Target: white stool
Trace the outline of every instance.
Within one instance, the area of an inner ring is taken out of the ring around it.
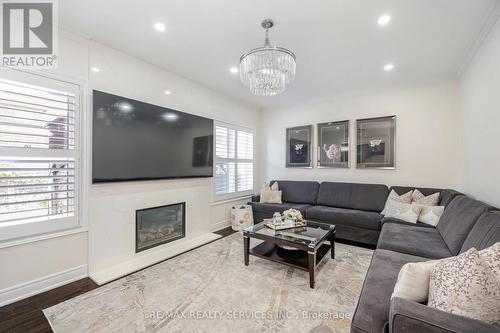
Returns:
[[[249,205],[240,205],[231,207],[231,225],[233,230],[238,231],[253,225],[253,216],[252,207]]]

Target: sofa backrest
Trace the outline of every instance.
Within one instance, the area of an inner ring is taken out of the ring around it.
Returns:
[[[479,201],[470,198],[464,195],[458,195],[447,206],[442,215],[436,228],[441,235],[450,250],[454,255],[458,254],[465,240],[480,216],[490,208],[489,206]]]
[[[272,184],[277,181],[279,189],[282,191],[282,202],[311,204],[315,205],[317,202],[319,186],[319,182],[309,181],[286,181],[274,180],[269,183]]]
[[[415,189],[417,189],[426,196],[439,192],[440,194],[439,205],[446,206],[450,203],[453,198],[461,193],[454,190],[448,189],[426,188],[417,187],[401,186],[393,186],[389,188],[389,192],[393,190],[399,195],[404,194]]]
[[[381,212],[383,209],[388,196],[388,188],[386,185],[370,184],[345,183],[331,182],[324,182],[320,184],[318,200],[318,205],[331,206],[331,207],[346,208],[370,211]]]
[[[461,253],[466,251],[473,247],[479,250],[484,249],[500,241],[500,211],[489,211],[484,213],[483,213],[473,227],[462,246],[460,252]]]

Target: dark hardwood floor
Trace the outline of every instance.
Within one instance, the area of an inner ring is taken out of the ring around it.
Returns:
[[[42,311],[44,309],[52,306],[74,297],[92,290],[99,286],[89,278],[85,278],[54,289],[25,299],[2,307],[0,307],[0,332],[38,333],[52,332],[51,328]],[[225,237],[235,233],[230,227],[214,232]]]
[[[25,299],[5,306],[0,308],[0,332],[52,332],[51,328],[42,311],[44,309],[94,289],[99,286],[89,278],[85,278],[80,280]]]

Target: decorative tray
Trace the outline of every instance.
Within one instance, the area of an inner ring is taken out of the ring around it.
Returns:
[[[281,222],[280,224],[274,225],[273,223],[273,219],[264,219],[264,225],[269,228],[276,231],[290,229],[304,227],[308,226],[307,225],[307,221],[303,220],[294,222]]]

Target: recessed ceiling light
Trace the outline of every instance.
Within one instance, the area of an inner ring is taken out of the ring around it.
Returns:
[[[96,67],[92,67],[91,69],[92,71],[97,73],[100,72],[100,69]]]
[[[170,95],[172,92],[170,90],[166,90],[163,92],[167,95]]]
[[[380,26],[384,26],[388,24],[391,20],[391,16],[387,15],[385,15],[381,16],[378,20],[379,21],[377,21]]]
[[[233,66],[233,67],[230,68],[230,72],[233,74],[239,73],[237,72],[239,71],[238,68]]]
[[[393,70],[395,66],[393,65],[395,64],[389,63],[385,65],[383,69],[385,70],[383,71],[388,71],[388,72]]]
[[[166,25],[164,23],[160,22],[156,22],[154,25],[154,27],[157,31],[164,32],[166,29]]]

